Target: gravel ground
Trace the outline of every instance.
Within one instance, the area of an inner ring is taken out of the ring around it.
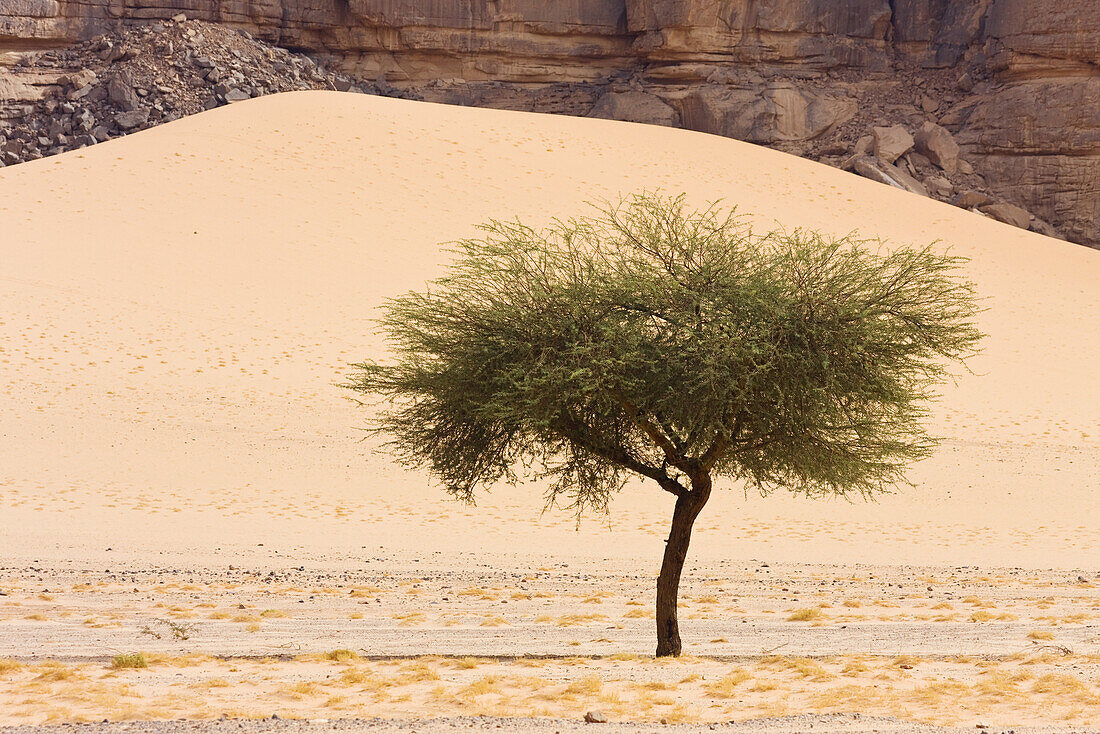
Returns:
[[[0,734],[208,734],[311,734],[323,732],[369,732],[373,733],[486,731],[527,732],[534,734],[562,734],[576,731],[599,732],[605,734],[641,734],[651,732],[682,734],[717,731],[729,734],[799,734],[806,731],[815,734],[951,734],[976,731],[1003,734],[1086,734],[1099,731],[1076,728],[1050,727],[1004,729],[996,728],[958,729],[923,725],[891,718],[868,717],[857,714],[828,714],[791,716],[725,724],[665,725],[623,723],[589,724],[576,720],[464,717],[406,721],[377,719],[319,720],[308,721],[271,719],[255,720],[166,721],[76,724],[43,726],[0,727]]]
[[[374,559],[361,570],[341,571],[308,568],[208,570],[153,569],[71,570],[46,567],[0,567],[0,657],[24,661],[105,662],[120,650],[173,654],[200,653],[222,657],[289,657],[347,647],[365,656],[398,657],[424,655],[491,657],[652,654],[652,577],[625,567],[590,571],[582,565],[523,572],[506,566],[457,570],[434,563],[406,563],[388,556]],[[993,657],[1033,652],[1044,643],[1027,637],[1035,629],[1055,631],[1049,652],[1065,648],[1082,655],[1100,655],[1100,585],[1074,573],[1012,569],[859,567],[741,562],[694,566],[682,585],[681,620],[687,653],[735,661],[771,654],[813,657],[854,654]],[[817,619],[800,625],[787,620],[792,610],[825,607]],[[167,633],[165,617],[187,625],[186,640]],[[258,616],[259,627],[245,631],[237,615]],[[986,612],[1006,618],[978,623],[972,615]]]

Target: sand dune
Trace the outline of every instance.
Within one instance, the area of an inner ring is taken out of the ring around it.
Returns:
[[[405,471],[358,435],[363,415],[336,386],[352,361],[383,353],[370,320],[381,302],[440,273],[448,258],[438,243],[468,235],[480,220],[517,215],[533,223],[577,212],[584,201],[651,187],[687,192],[694,202],[723,198],[768,227],[777,222],[916,244],[939,240],[971,259],[970,273],[988,302],[980,324],[990,336],[972,370],[947,387],[934,422],[947,439],[935,457],[913,468],[914,486],[873,504],[747,497],[732,485],[705,509],[693,551],[699,559],[730,557],[805,561],[1084,567],[1100,566],[1100,379],[1100,322],[1096,317],[1100,253],[1040,236],[782,153],[702,134],[633,124],[444,106],[336,93],[305,92],[253,99],[87,149],[0,171],[0,554],[6,561],[148,559],[196,564],[284,558],[342,562],[373,550],[490,552],[582,557],[658,558],[670,503],[649,486],[630,487],[613,505],[610,521],[588,520],[577,530],[571,517],[554,511],[540,516],[541,488],[499,489],[474,509],[453,504],[420,473]]]

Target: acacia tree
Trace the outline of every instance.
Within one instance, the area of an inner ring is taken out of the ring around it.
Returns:
[[[459,242],[452,271],[425,290],[391,300],[382,323],[394,349],[395,362],[360,364],[348,388],[388,399],[371,428],[390,436],[390,446],[405,463],[427,466],[453,496],[472,503],[477,488],[517,479],[517,466],[536,467],[549,482],[547,504],[600,512],[631,475],[645,477],[676,498],[657,587],[657,656],[681,654],[676,596],[693,524],[710,497],[715,477],[727,478],[766,493],[779,487],[813,496],[872,494],[901,482],[906,463],[927,456],[935,442],[920,425],[947,363],[967,358],[979,340],[973,287],[956,273],[961,261],[926,248],[886,249],[854,237],[836,239],[802,229],[755,234],[743,219],[714,207],[695,212],[677,198],[643,193],[540,231],[516,222],[491,221],[481,227],[482,237]]]

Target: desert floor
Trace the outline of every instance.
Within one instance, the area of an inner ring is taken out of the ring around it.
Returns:
[[[556,563],[539,568],[533,558],[447,556],[415,560],[382,553],[347,564],[363,570],[333,571],[331,558],[297,568],[187,572],[171,568],[79,570],[5,569],[0,577],[5,596],[0,641],[0,723],[232,717],[335,718],[450,716],[527,716],[575,719],[596,708],[615,721],[715,722],[811,713],[851,712],[948,725],[1097,724],[1100,705],[1100,576],[1082,580],[1065,572],[736,563],[693,568],[683,593],[683,632],[689,657],[652,660],[652,579],[633,564]]]
[[[336,93],[295,93],[242,102],[74,153],[0,169],[0,725],[129,718],[266,717],[419,719],[478,715],[571,720],[597,708],[614,721],[712,722],[840,711],[965,727],[1055,724],[1100,727],[1100,388],[1099,253],[1036,235],[800,159],[727,139],[631,124],[442,106]],[[939,242],[971,260],[967,271],[986,300],[984,352],[945,389],[930,421],[945,443],[910,473],[913,484],[873,503],[745,496],[735,485],[716,495],[697,524],[681,611],[690,658],[652,661],[651,599],[670,504],[658,489],[631,484],[605,517],[581,520],[543,505],[538,482],[498,488],[472,508],[452,503],[424,473],[401,468],[375,441],[359,441],[365,416],[338,387],[353,361],[386,356],[371,321],[382,302],[444,272],[450,242],[492,216],[538,223],[583,211],[583,202],[644,189],[686,192],[695,203],[722,197],[762,226],[801,226],[907,243]],[[892,727],[833,717],[815,719],[817,730]]]

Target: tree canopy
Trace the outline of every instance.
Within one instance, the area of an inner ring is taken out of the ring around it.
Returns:
[[[715,205],[695,211],[680,197],[643,193],[537,230],[518,221],[491,221],[480,227],[481,236],[457,242],[452,270],[425,289],[390,300],[382,324],[394,351],[391,363],[359,363],[349,388],[391,400],[373,424],[403,461],[427,465],[452,495],[471,502],[479,489],[516,478],[521,467],[549,479],[547,501],[580,511],[603,510],[631,475],[647,477],[694,509],[692,521],[710,492],[711,477],[722,477],[762,492],[784,489],[809,495],[871,495],[902,482],[906,465],[929,454],[936,442],[923,427],[927,406],[950,363],[970,356],[979,340],[974,286],[958,275],[962,260],[928,247],[889,247],[853,236],[835,238],[802,228],[755,233],[746,219]]]

